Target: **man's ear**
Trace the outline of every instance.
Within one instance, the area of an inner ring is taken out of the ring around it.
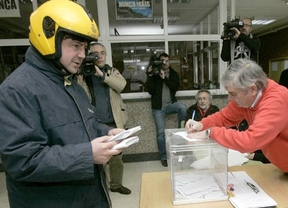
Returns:
[[[258,92],[257,86],[255,84],[250,87],[250,91],[253,96],[256,96]]]

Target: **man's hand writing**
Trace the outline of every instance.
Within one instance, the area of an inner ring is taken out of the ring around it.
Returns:
[[[185,128],[188,132],[193,133],[197,132],[202,130],[203,126],[203,124],[194,120],[190,119],[186,122],[185,127]]]

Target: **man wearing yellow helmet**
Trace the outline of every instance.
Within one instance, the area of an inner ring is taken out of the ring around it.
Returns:
[[[1,125],[0,152],[3,166],[5,170],[9,202],[11,208],[22,208],[81,207],[106,208],[111,207],[103,164],[107,163],[113,155],[121,154],[121,150],[112,150],[118,142],[107,142],[114,135],[124,130],[119,128],[112,128],[100,122],[95,115],[95,109],[90,103],[83,88],[72,79],[72,75],[77,73],[86,55],[90,41],[97,41],[98,35],[98,29],[90,13],[85,8],[74,2],[67,0],[50,0],[40,6],[30,17],[30,31],[29,38],[31,45],[25,55],[25,62],[8,77],[0,86],[0,121]]]

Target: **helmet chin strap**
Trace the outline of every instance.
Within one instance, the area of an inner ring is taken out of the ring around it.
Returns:
[[[54,59],[52,59],[52,63],[56,66],[57,70],[58,68],[61,72],[63,68],[66,73],[65,76],[67,75],[71,75],[72,73],[67,70],[60,62],[59,59],[60,59],[62,55],[62,51],[61,44],[64,39],[65,35],[65,33],[61,32],[58,34],[57,41],[57,46],[56,53],[54,55]]]
[[[67,73],[63,75],[67,76],[65,75],[72,75],[72,73],[65,68],[60,62],[59,60],[52,60],[52,63],[56,66],[57,70],[58,68],[61,72],[63,68],[64,70],[64,71]]]

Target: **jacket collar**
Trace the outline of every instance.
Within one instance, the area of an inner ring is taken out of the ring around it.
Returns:
[[[55,66],[51,60],[46,59],[32,46],[30,46],[27,51],[25,55],[25,62],[30,65],[34,67],[34,68],[44,74],[48,77],[55,82],[60,83],[58,84],[63,84],[64,75],[65,76],[67,76],[67,74],[65,74]]]

